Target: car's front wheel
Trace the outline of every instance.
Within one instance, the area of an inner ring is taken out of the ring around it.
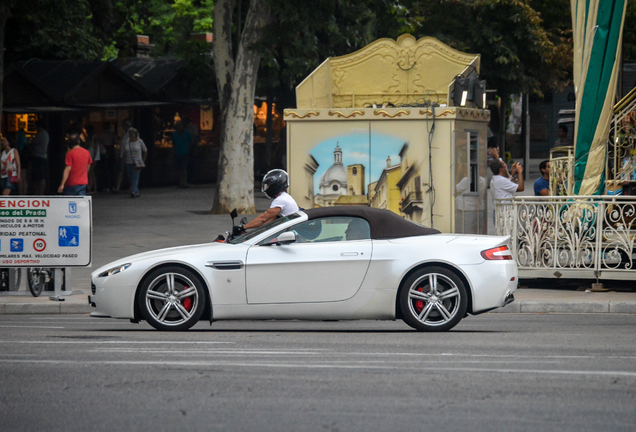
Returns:
[[[446,331],[456,326],[465,315],[467,307],[467,296],[466,289],[460,278],[452,271],[442,267],[427,267],[414,272],[405,282],[400,293],[400,303],[403,319],[408,325],[420,331]]]
[[[203,312],[205,299],[203,284],[198,276],[191,271],[177,266],[171,266],[158,269],[150,273],[143,281],[138,298],[138,305],[145,320],[157,330],[172,330],[176,331],[188,329],[197,323]]]

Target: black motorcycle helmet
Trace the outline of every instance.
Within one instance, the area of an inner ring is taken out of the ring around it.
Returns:
[[[273,199],[280,193],[284,191],[288,188],[289,184],[289,179],[288,174],[283,170],[279,169],[275,169],[268,172],[264,177],[262,183],[262,190],[268,197]]]

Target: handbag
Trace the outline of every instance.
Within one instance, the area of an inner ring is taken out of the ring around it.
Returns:
[[[9,178],[10,182],[15,184],[16,183],[20,183],[21,181],[21,177],[16,175],[14,175]]]

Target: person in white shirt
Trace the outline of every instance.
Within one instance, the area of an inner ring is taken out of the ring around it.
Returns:
[[[289,185],[289,176],[284,170],[276,169],[270,171],[264,176],[262,184],[262,190],[268,197],[273,199],[269,209],[244,226],[244,229],[256,228],[272,221],[279,216],[283,217],[298,211],[299,207],[293,198],[286,191]]]
[[[495,201],[500,198],[504,199],[514,197],[516,192],[520,192],[524,191],[523,168],[519,163],[513,164],[512,169],[512,175],[517,174],[518,178],[517,182],[510,180],[506,164],[499,160],[493,160],[490,167],[494,175],[492,178],[490,186],[494,202]]]

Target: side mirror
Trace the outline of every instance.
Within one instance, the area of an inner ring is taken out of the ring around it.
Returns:
[[[288,244],[296,242],[296,237],[295,233],[291,231],[289,231],[282,233],[278,238],[278,243],[281,244]]]
[[[230,217],[233,219],[237,217],[238,215],[237,209],[236,208],[234,209],[230,212]]]
[[[296,236],[294,232],[289,231],[281,234],[276,238],[275,238],[268,243],[264,244],[264,246],[268,246],[279,245],[294,243],[296,240]]]

